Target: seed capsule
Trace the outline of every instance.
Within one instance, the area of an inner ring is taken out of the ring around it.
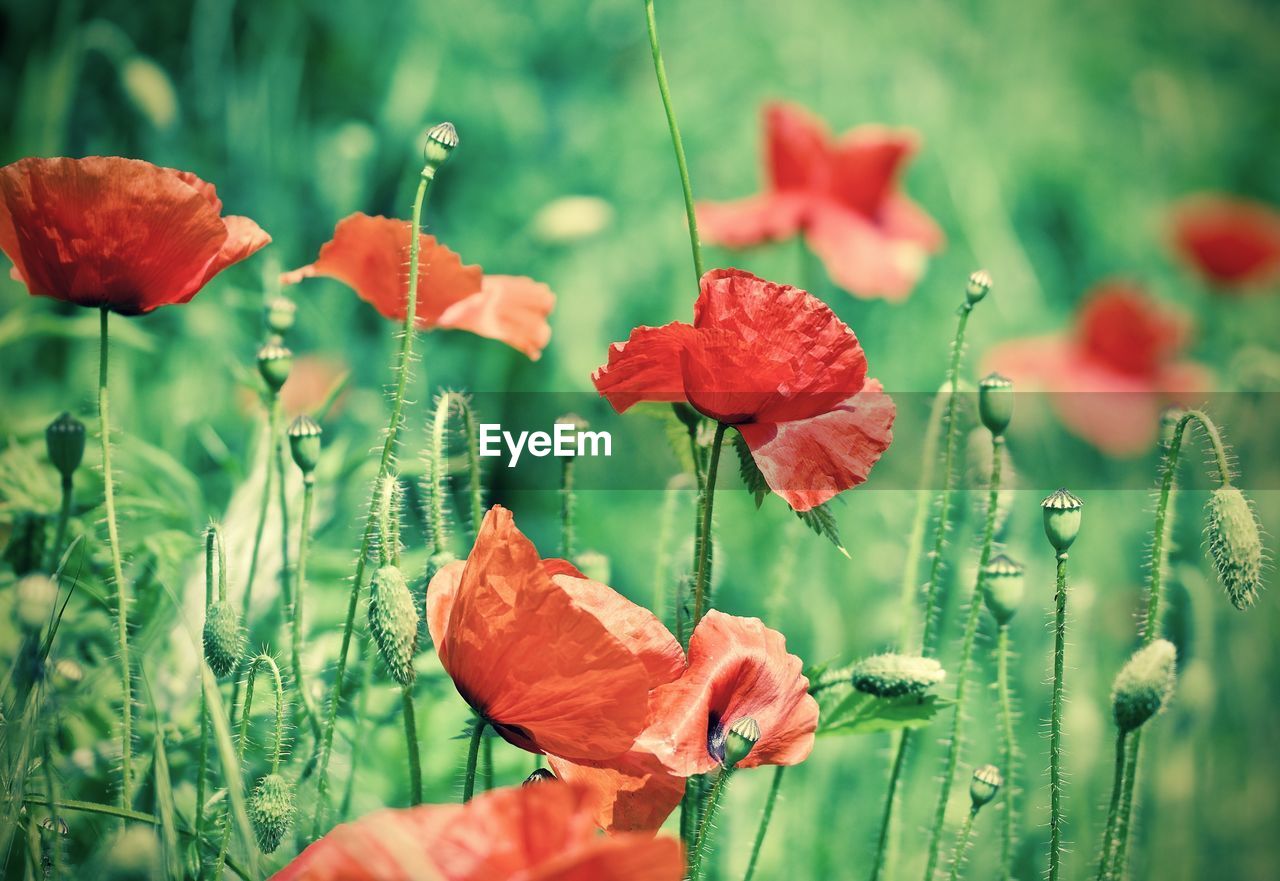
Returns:
[[[297,306],[294,301],[284,295],[278,295],[271,298],[266,304],[264,317],[267,328],[271,333],[282,336],[291,329],[295,321]]]
[[[971,305],[978,303],[988,295],[993,283],[990,274],[985,270],[978,270],[971,274],[967,283],[966,292],[967,302]]]
[[[289,349],[278,343],[270,342],[259,349],[257,356],[257,361],[260,374],[272,392],[278,392],[287,380],[292,366],[292,353]]]
[[[761,731],[758,724],[753,718],[745,717],[736,722],[730,727],[725,744],[725,757],[723,765],[727,768],[734,768],[749,755],[761,736]]]
[[[1061,488],[1042,501],[1045,533],[1050,542],[1058,553],[1065,553],[1075,540],[1080,528],[1082,517],[1082,501],[1064,488]]]
[[[82,462],[86,444],[86,431],[84,423],[77,419],[68,412],[64,412],[46,428],[46,442],[49,459],[65,480],[69,480]]]
[[[420,617],[402,572],[396,566],[383,566],[375,572],[371,583],[370,600],[368,612],[370,627],[382,657],[394,679],[402,686],[409,686],[414,682],[416,674],[413,663],[417,648]]]
[[[1114,683],[1112,697],[1113,715],[1118,728],[1124,733],[1137,729],[1166,705],[1173,693],[1176,677],[1176,648],[1170,641],[1158,639],[1135,652],[1118,673]]]
[[[271,854],[276,850],[291,827],[294,813],[294,786],[278,774],[272,773],[263,777],[251,795],[248,807],[250,821],[261,851],[265,854]]]
[[[522,786],[530,786],[548,782],[555,782],[557,779],[553,772],[545,768],[536,769],[523,781]]]
[[[1256,514],[1248,500],[1239,489],[1233,486],[1223,486],[1213,492],[1206,506],[1207,521],[1206,534],[1208,548],[1220,581],[1233,605],[1240,610],[1249,609],[1256,600],[1261,588],[1262,552],[1261,532]]]
[[[305,477],[310,477],[317,466],[321,450],[322,429],[313,419],[305,415],[300,415],[292,422],[287,431],[292,458]]]
[[[994,437],[1001,437],[1012,420],[1014,404],[1013,381],[997,373],[991,373],[979,382],[979,414],[984,425]]]
[[[225,600],[213,603],[207,611],[203,634],[204,653],[210,668],[217,678],[221,678],[231,674],[237,667],[243,654],[245,639],[240,622],[239,614],[231,603]]]
[[[866,658],[854,665],[851,680],[853,687],[858,691],[880,697],[896,697],[906,695],[923,695],[932,687],[944,681],[946,674],[937,660],[920,656],[885,653]]]
[[[983,571],[984,600],[987,607],[998,624],[1005,625],[1013,618],[1022,602],[1025,592],[1024,567],[1003,554],[991,559]]]
[[[434,170],[444,163],[452,152],[459,144],[459,138],[456,130],[452,123],[444,122],[431,128],[427,133],[426,145],[424,149],[424,158],[426,166]]]
[[[970,792],[972,806],[974,810],[981,808],[995,798],[1004,781],[1001,773],[996,766],[988,764],[976,768],[971,779]]]

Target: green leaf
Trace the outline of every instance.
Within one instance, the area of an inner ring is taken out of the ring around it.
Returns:
[[[807,526],[817,534],[827,539],[848,559],[849,555],[842,543],[835,518],[828,506],[824,503],[804,512],[796,511],[796,516]]]
[[[171,780],[170,770],[165,747],[163,729],[157,712],[154,721],[154,772],[156,812],[160,822],[164,862],[168,877],[179,880],[183,877],[182,856],[179,844],[176,820],[176,809]]]
[[[764,476],[757,465],[747,444],[741,433],[735,433],[732,442],[739,459],[739,471],[746,488],[753,494],[757,509],[761,506],[766,496],[770,494],[771,490]]]
[[[934,695],[921,696],[907,695],[890,698],[875,697],[851,689],[822,710],[817,734],[866,734],[920,728],[928,725],[939,710],[949,706],[951,702]]]

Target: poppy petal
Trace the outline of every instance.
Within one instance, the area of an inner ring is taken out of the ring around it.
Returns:
[[[913,238],[896,238],[871,220],[829,200],[814,209],[806,233],[806,242],[823,263],[833,282],[843,289],[863,298],[880,297],[894,302],[907,298],[924,271],[929,249]]]
[[[685,349],[696,341],[697,333],[692,326],[678,321],[659,327],[642,326],[634,329],[626,342],[615,343],[610,346],[607,364],[597,369],[591,376],[597,390],[620,414],[641,401],[674,402],[685,400],[684,381],[681,366],[682,355]]]
[[[878,218],[890,195],[896,188],[900,171],[918,149],[918,139],[913,132],[893,130],[875,124],[855,128],[840,138],[832,152],[830,168],[830,194],[844,206],[872,219]]]
[[[652,838],[633,836],[614,836],[599,839],[591,848],[563,856],[548,866],[535,870],[528,875],[528,881],[677,881],[684,876],[685,866],[682,848],[676,839],[669,837]]]
[[[792,237],[802,229],[807,208],[811,200],[807,195],[790,192],[771,192],[726,202],[700,202],[696,205],[699,234],[706,243],[731,248],[745,248]]]
[[[772,191],[795,190],[813,190],[823,185],[829,172],[830,149],[828,129],[821,120],[798,106],[781,102],[771,102],[765,106],[763,115],[764,125],[766,168],[769,186]]]
[[[224,218],[228,236],[207,269],[205,275],[205,283],[224,269],[245,259],[264,247],[272,241],[271,236],[254,221],[247,217],[232,215]]]
[[[651,750],[643,748],[638,747],[614,759],[597,763],[575,763],[557,756],[548,756],[548,762],[555,774],[563,781],[583,787],[589,794],[589,802],[596,824],[607,832],[643,831],[655,832],[681,801],[685,790],[685,778],[672,774]]]
[[[739,429],[768,485],[796,511],[806,511],[865,481],[871,469],[891,443],[895,405],[876,380],[868,380],[862,391],[828,412],[807,419],[772,424],[756,423],[740,425]]]
[[[1175,249],[1203,278],[1224,288],[1235,289],[1266,283],[1280,275],[1280,213],[1264,204],[1243,198],[1206,194],[1187,198],[1175,208],[1172,225],[1172,238]]]
[[[486,275],[482,277],[481,290],[451,305],[440,314],[435,324],[440,327],[463,330],[504,343],[537,361],[550,339],[551,329],[547,319],[557,300],[548,286],[527,277],[495,275]]]

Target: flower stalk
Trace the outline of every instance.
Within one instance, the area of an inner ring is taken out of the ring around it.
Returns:
[[[743,881],[752,881],[756,869],[758,858],[768,830],[784,774],[785,766],[780,765],[775,768],[772,782],[767,796]]]
[[[713,512],[719,462],[725,434],[728,428],[727,424],[718,422],[712,444],[706,472],[706,479],[700,506],[700,525],[696,542],[696,553],[694,595],[694,609],[689,632],[695,628],[705,612],[708,588],[711,578],[711,560]]]
[[[485,719],[477,716],[473,725],[469,742],[464,780],[464,786],[462,800],[464,804],[470,801],[474,795],[476,774],[481,743],[487,723]]]

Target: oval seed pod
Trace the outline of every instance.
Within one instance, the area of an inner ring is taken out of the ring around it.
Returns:
[[[1045,533],[1050,542],[1058,553],[1065,553],[1075,540],[1080,528],[1082,517],[1082,501],[1064,488],[1060,488],[1042,501]]]
[[[427,133],[426,143],[424,149],[424,159],[427,166],[434,170],[446,161],[451,153],[459,145],[459,138],[456,130],[451,122],[443,122],[432,127]]]
[[[322,429],[312,418],[306,415],[300,415],[290,425],[287,431],[292,459],[306,478],[314,472],[320,458]]]
[[[522,786],[530,786],[548,782],[553,782],[558,779],[553,772],[546,768],[537,768],[522,781]]]
[[[82,462],[86,444],[86,429],[84,423],[77,419],[68,412],[64,412],[46,428],[46,441],[48,457],[63,478],[69,480]]]
[[[966,300],[971,305],[976,304],[986,297],[990,291],[993,281],[989,272],[983,269],[973,272],[968,280],[966,288]]]
[[[416,674],[412,663],[417,650],[420,616],[402,572],[396,566],[383,566],[374,573],[371,584],[368,614],[370,627],[382,657],[394,679],[403,687],[413,684]]]
[[[284,336],[294,325],[297,309],[296,303],[288,297],[281,295],[276,295],[267,301],[264,312],[265,322],[268,330],[278,336]]]
[[[1012,419],[1014,404],[1013,381],[997,373],[991,373],[979,382],[979,415],[984,425],[994,437],[1002,436]]]
[[[1013,618],[1022,602],[1025,594],[1025,583],[1024,568],[1006,555],[1001,554],[990,560],[983,571],[984,599],[986,606],[999,625],[1006,625]]]
[[[1176,679],[1176,648],[1170,641],[1158,639],[1135,652],[1118,673],[1114,683],[1112,697],[1113,715],[1118,728],[1125,733],[1135,730],[1163,708],[1172,696]]]
[[[748,756],[761,737],[761,730],[757,722],[752,717],[745,717],[735,722],[730,728],[726,737],[724,767],[733,768]]]
[[[278,774],[272,773],[263,777],[251,795],[248,806],[250,822],[261,851],[265,854],[271,854],[277,849],[292,825],[294,810],[294,785]]]
[[[278,343],[270,342],[260,348],[257,354],[257,362],[260,374],[270,390],[277,393],[287,380],[292,366],[292,351]]]
[[[1261,588],[1262,552],[1261,532],[1256,515],[1249,501],[1238,488],[1228,485],[1220,487],[1212,493],[1206,506],[1207,521],[1206,530],[1207,544],[1219,579],[1233,605],[1240,610],[1249,609],[1256,600]]]
[[[922,695],[945,679],[946,674],[937,660],[920,656],[885,653],[866,658],[854,665],[851,678],[852,685],[858,691],[880,697],[896,697],[904,695]]]
[[[970,789],[971,802],[974,810],[981,808],[995,798],[1004,781],[1001,773],[996,766],[988,764],[979,767],[974,770],[971,780]]]
[[[205,658],[215,676],[219,678],[227,676],[236,669],[244,652],[245,636],[242,629],[239,614],[229,601],[224,600],[213,603],[208,609],[203,632],[203,641]]]

